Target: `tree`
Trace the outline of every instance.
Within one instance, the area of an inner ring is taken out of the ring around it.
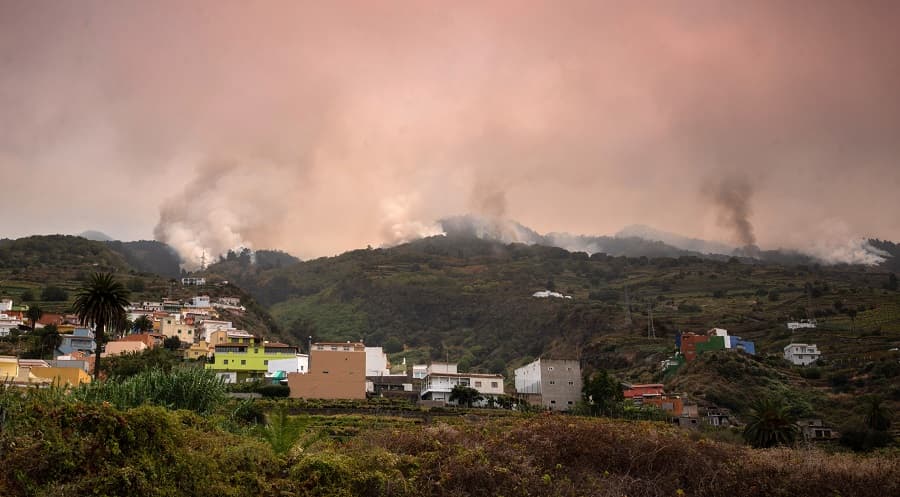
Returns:
[[[43,312],[41,308],[35,305],[32,305],[27,309],[25,314],[28,318],[32,332],[34,332],[37,323],[43,315]]]
[[[583,380],[582,394],[583,400],[588,407],[590,415],[596,415],[609,414],[612,410],[612,408],[624,400],[623,389],[621,383],[612,376],[605,370],[601,369]]]
[[[456,385],[452,390],[449,399],[451,402],[455,402],[460,405],[464,405],[471,408],[473,403],[474,403],[484,399],[477,390],[473,388],[461,385]]]
[[[164,340],[162,345],[166,349],[172,351],[178,351],[181,347],[181,341],[177,336],[168,337]]]
[[[878,396],[869,396],[864,399],[865,416],[864,420],[867,427],[872,430],[879,431],[887,431],[891,425],[891,412],[889,408],[883,404],[883,400]]]
[[[27,289],[22,293],[20,298],[24,302],[30,302],[35,300],[35,296],[33,291],[31,289]]]
[[[41,342],[42,356],[44,351],[48,351],[50,355],[50,359],[53,359],[56,351],[62,342],[62,338],[55,324],[51,324],[46,326],[42,329]]]
[[[140,315],[133,323],[133,329],[141,333],[149,332],[153,330],[153,323],[151,319],[146,315]]]
[[[125,321],[125,308],[129,303],[128,298],[129,292],[122,284],[114,279],[111,273],[97,273],[91,275],[86,283],[79,289],[73,304],[73,310],[77,315],[82,325],[95,325],[95,335],[96,347],[94,369],[94,378],[98,380],[100,369],[100,355],[105,337],[105,329],[115,329]]]
[[[889,290],[896,291],[900,288],[900,282],[898,282],[898,276],[894,273],[890,273],[888,277],[888,281],[885,283],[884,288]]]
[[[68,292],[62,288],[54,286],[47,286],[41,293],[41,300],[45,301],[58,302],[64,301],[68,300]]]
[[[854,330],[855,326],[855,319],[858,313],[859,312],[855,309],[848,309],[846,313],[849,316],[851,320],[851,334]]]
[[[403,345],[401,341],[396,337],[392,336],[384,342],[384,351],[387,353],[395,353],[403,351]]]
[[[779,399],[771,398],[765,398],[755,401],[748,416],[748,421],[743,433],[744,439],[752,446],[758,448],[766,448],[778,445],[785,445],[789,446],[795,443],[799,433],[799,428],[796,424],[796,420],[790,415],[788,407]]]

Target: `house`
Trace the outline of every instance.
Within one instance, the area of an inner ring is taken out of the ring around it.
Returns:
[[[366,353],[364,344],[357,342],[320,342],[312,345],[308,360],[308,373],[288,373],[288,384],[290,388],[290,398],[344,399],[366,399]]]
[[[582,380],[579,360],[556,360],[540,358],[519,368],[514,371],[516,393],[532,405],[539,405],[546,409],[563,411],[572,409],[582,397]]]
[[[53,385],[76,385],[89,382],[90,378],[84,370],[76,367],[59,367],[51,366],[44,360],[20,360],[12,356],[0,356],[0,380],[7,384],[19,386],[34,386],[43,387]]]
[[[623,395],[625,399],[633,399],[637,397],[642,397],[645,395],[662,395],[664,392],[664,384],[632,384],[634,385],[624,384],[623,387]]]
[[[5,299],[0,299],[0,312],[2,312],[11,311],[13,307],[13,300],[8,298],[3,298]]]
[[[390,364],[386,355],[383,351],[383,347],[369,347],[365,347],[366,359],[366,376],[386,376],[390,375]]]
[[[18,330],[19,326],[23,325],[23,321],[19,318],[13,317],[6,313],[0,313],[0,337],[4,337],[8,336],[12,330]]]
[[[139,353],[149,349],[149,348],[143,341],[133,341],[118,340],[109,342],[105,345],[105,349],[101,356],[102,357],[106,357],[132,353]]]
[[[815,344],[804,344],[800,343],[796,344],[792,343],[784,347],[784,358],[788,361],[795,365],[805,366],[814,363],[821,355]]]
[[[206,284],[205,278],[199,277],[188,277],[180,279],[183,286],[201,286]]]
[[[817,327],[817,323],[815,319],[801,319],[800,321],[788,322],[786,325],[789,330],[793,331],[799,329],[814,329]]]
[[[309,356],[306,354],[301,354],[297,353],[294,357],[282,359],[269,360],[268,365],[268,369],[266,374],[266,378],[278,376],[279,373],[283,373],[283,380],[287,378],[286,374],[295,373],[305,374],[309,372]]]
[[[63,355],[67,355],[77,351],[88,353],[93,353],[96,348],[96,344],[93,331],[87,328],[79,328],[74,329],[73,333],[60,335],[60,344],[57,350],[58,354]]]
[[[428,365],[424,364],[414,364],[412,368],[412,378],[422,380],[428,373]]]
[[[636,384],[634,385],[624,384],[623,394],[624,398],[636,406],[652,406],[666,412],[671,416],[676,417],[681,417],[684,413],[684,405],[683,400],[680,395],[674,395],[666,394],[662,384]]]
[[[838,432],[831,427],[824,424],[821,419],[805,419],[797,421],[796,423],[799,428],[804,441],[812,442],[832,440],[838,438],[839,436]]]
[[[179,317],[171,315],[162,318],[160,322],[160,333],[164,335],[166,338],[177,337],[182,343],[189,344],[194,344],[197,333],[193,326],[182,322]]]
[[[484,397],[495,397],[504,394],[504,379],[501,374],[459,373],[457,363],[439,363],[429,365],[426,376],[422,380],[420,395],[420,400],[449,404],[453,404],[450,399],[453,388],[457,386],[463,386],[475,389]]]
[[[750,341],[744,340],[737,336],[733,336],[729,335],[727,330],[719,328],[712,328],[704,334],[697,334],[688,332],[676,334],[676,346],[686,362],[694,360],[698,354],[709,351],[718,350],[738,350],[755,356],[755,344]]]
[[[206,308],[210,308],[210,297],[207,295],[196,296],[192,297],[188,305],[189,307],[205,309]]]
[[[297,353],[297,348],[286,344],[271,342],[260,343],[258,338],[248,334],[253,339],[251,340],[239,335],[229,342],[218,344],[214,346],[215,353],[213,362],[205,365],[206,369],[210,369],[218,372],[236,373],[228,376],[238,382],[256,379],[262,379],[268,371],[268,365],[270,361],[295,357]]]
[[[144,343],[149,348],[153,348],[162,345],[165,338],[165,335],[158,333],[140,333],[136,334],[127,335],[118,341],[132,341]]]

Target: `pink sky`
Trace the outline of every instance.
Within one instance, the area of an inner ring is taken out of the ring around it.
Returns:
[[[0,10],[0,168],[7,186],[0,198],[0,237],[97,229],[124,239],[161,237],[188,254],[240,245],[282,248],[305,258],[432,233],[434,219],[468,212],[512,218],[539,231],[607,234],[637,222],[688,235],[738,243],[736,231],[726,224],[709,188],[728,180],[747,184],[749,218],[760,246],[838,245],[858,235],[900,239],[900,56],[900,3],[891,1],[425,2],[192,1],[112,2],[1,1]]]

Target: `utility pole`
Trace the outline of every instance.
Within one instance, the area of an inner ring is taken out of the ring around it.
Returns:
[[[655,329],[653,324],[652,309],[652,303],[648,303],[648,338],[655,338]]]

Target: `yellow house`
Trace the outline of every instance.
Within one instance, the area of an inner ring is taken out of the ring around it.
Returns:
[[[209,345],[206,341],[200,341],[193,344],[185,352],[185,356],[186,358],[194,360],[208,357],[210,352]]]
[[[67,367],[40,367],[30,369],[31,374],[37,377],[51,380],[54,385],[61,386],[76,386],[83,383],[89,383],[92,379],[85,371],[79,368]]]
[[[18,376],[18,359],[13,356],[0,356],[0,381],[10,381]]]

